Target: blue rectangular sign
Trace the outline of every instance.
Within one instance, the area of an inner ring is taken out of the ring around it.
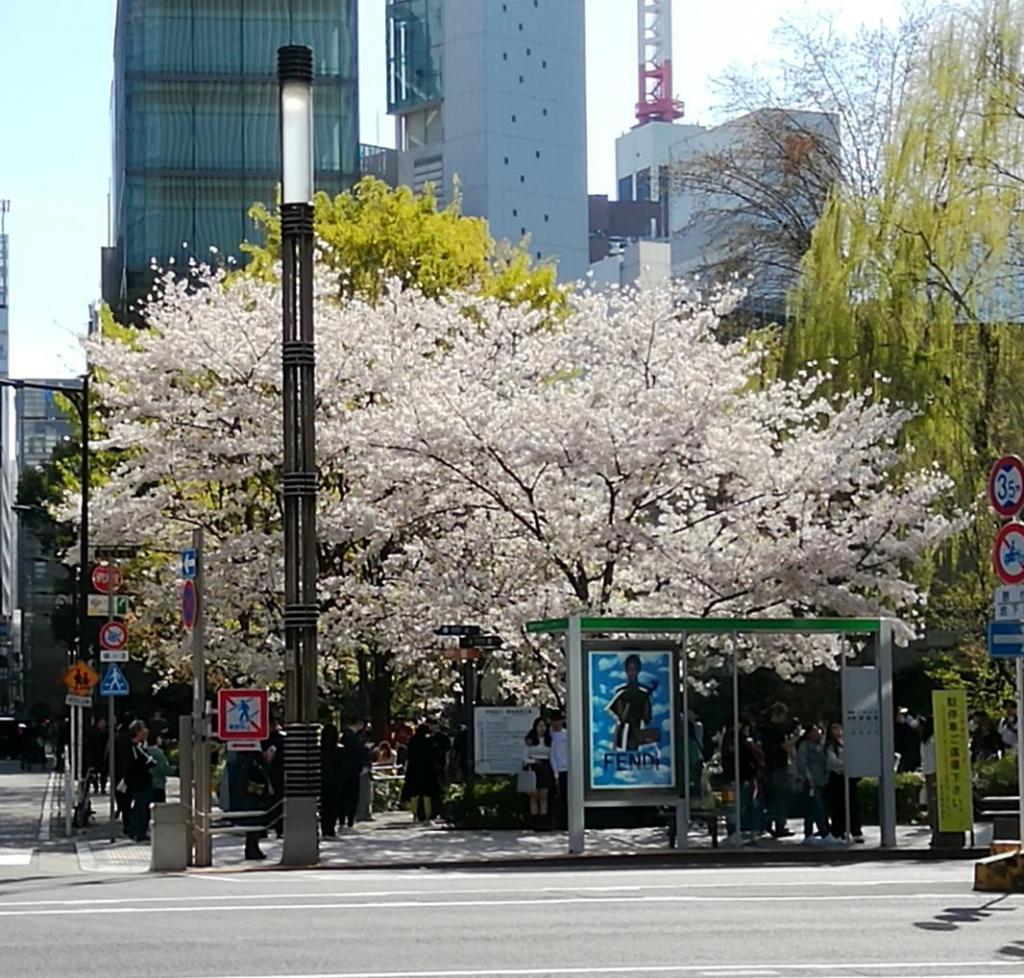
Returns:
[[[988,648],[990,656],[997,658],[1019,658],[1024,657],[1024,623],[1015,621],[993,621],[988,624]]]
[[[182,580],[192,580],[196,578],[197,574],[197,551],[194,549],[186,549],[181,552],[181,558],[180,571]]]
[[[590,789],[667,789],[676,786],[675,731],[672,705],[674,696],[673,654],[669,651],[588,651],[590,697]]]

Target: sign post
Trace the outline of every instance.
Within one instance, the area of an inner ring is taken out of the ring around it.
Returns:
[[[1016,658],[1015,670],[1018,717],[1024,712],[1024,599],[1020,585],[1024,584],[1024,526],[1018,522],[1008,522],[999,531],[994,542],[993,563],[997,576],[1006,587],[997,589],[995,597],[994,618],[988,629],[989,655],[998,658]],[[988,499],[995,513],[1003,520],[1015,520],[1024,509],[1024,461],[1015,455],[1003,455],[991,468],[988,481]],[[1019,741],[1017,746],[1019,837],[1024,847],[1024,742]]]
[[[971,783],[971,765],[968,738],[968,717],[966,691],[962,689],[933,691],[933,712],[935,719],[935,743],[937,802],[937,829],[940,834],[949,833],[961,834],[973,830],[973,801]]]
[[[115,843],[117,838],[116,825],[116,767],[115,763],[116,741],[115,727],[116,723],[114,696],[108,696],[108,808],[109,836],[111,844]],[[115,620],[116,604],[116,592],[110,588],[107,593],[107,623],[109,624]]]
[[[192,547],[182,553],[181,569],[184,580],[182,591],[182,620],[185,628],[191,630],[193,669],[193,742],[195,865],[202,868],[211,865],[212,855],[210,832],[210,803],[211,795],[208,721],[206,703],[206,683],[204,650],[205,638],[205,620],[202,597],[203,579],[203,529],[193,530]]]

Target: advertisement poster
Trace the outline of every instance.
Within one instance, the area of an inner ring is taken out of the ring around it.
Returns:
[[[971,831],[973,823],[973,807],[966,690],[933,691],[933,700],[938,818],[938,831],[952,833]]]
[[[588,656],[590,703],[590,788],[595,789],[672,789],[676,784],[673,709],[673,654],[666,651],[589,651]]]
[[[539,713],[536,707],[476,707],[474,711],[475,730],[474,737],[476,773],[483,775],[514,775],[522,769],[525,743],[525,738]]]

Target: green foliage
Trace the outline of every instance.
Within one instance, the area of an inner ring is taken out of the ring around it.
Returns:
[[[1016,795],[1018,786],[1017,757],[1015,752],[1009,750],[1000,759],[976,762],[973,769],[973,787],[976,797]]]
[[[467,798],[464,785],[453,785],[448,791],[443,806],[443,817],[447,823],[457,828],[498,830],[523,828],[529,824],[527,798],[518,792],[514,778],[494,778],[478,779],[474,784],[471,798]]]
[[[929,657],[925,665],[926,674],[936,689],[965,689],[967,693],[968,707],[971,712],[982,710],[994,718],[1001,716],[1003,700],[1016,696],[1012,667],[1005,661],[992,659],[988,654],[985,644],[969,638],[962,638],[956,650]]]
[[[898,824],[912,824],[919,821],[922,807],[920,802],[921,792],[925,784],[925,780],[922,774],[905,772],[896,774],[896,808]],[[858,782],[857,793],[862,823],[866,825],[879,825],[879,809],[878,780],[874,778],[863,778]]]
[[[957,10],[938,20],[897,109],[876,190],[836,190],[815,230],[791,303],[792,327],[786,335],[781,370],[791,376],[811,362],[828,366],[835,394],[864,389],[917,409],[920,416],[905,429],[908,470],[934,464],[955,479],[951,513],[966,512],[971,523],[963,535],[919,571],[926,582],[936,582],[928,621],[977,641],[993,585],[989,556],[993,523],[980,499],[989,463],[1001,452],[1024,449],[1024,402],[1018,392],[1024,366],[1024,334],[1019,327],[1021,291],[1014,249],[1024,200],[1024,143],[1016,110],[1022,95],[1020,64],[1024,33],[1024,4],[1018,0],[992,0],[973,10]]]
[[[358,295],[375,302],[380,297],[385,279],[396,278],[434,297],[476,286],[485,295],[513,303],[526,303],[537,309],[563,308],[567,290],[558,287],[554,265],[533,266],[524,248],[499,248],[491,238],[486,220],[463,216],[457,201],[440,210],[430,185],[418,196],[406,187],[393,189],[374,177],[365,177],[351,190],[332,198],[321,192],[315,198],[315,228],[323,249],[318,261],[337,272],[341,296]],[[244,274],[271,277],[281,248],[280,221],[264,204],[255,204],[250,214],[266,235],[266,246],[247,244],[242,249],[251,258]]]

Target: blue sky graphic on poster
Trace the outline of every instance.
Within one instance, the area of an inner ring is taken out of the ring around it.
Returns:
[[[669,651],[607,652],[590,651],[588,655],[590,695],[590,740],[591,754],[590,787],[595,789],[670,788],[675,787],[672,663],[672,655]]]

